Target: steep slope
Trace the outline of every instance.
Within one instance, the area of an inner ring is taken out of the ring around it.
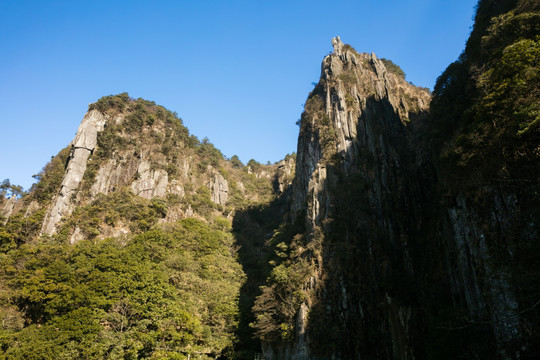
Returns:
[[[463,55],[443,73],[436,84],[431,107],[429,94],[406,83],[392,65],[378,60],[374,55],[358,54],[337,38],[333,40],[334,52],[323,60],[321,79],[308,98],[302,118],[290,215],[268,243],[274,254],[269,258],[268,279],[253,308],[256,315],[254,327],[268,358],[304,359],[317,358],[350,359],[374,359],[537,358],[539,350],[539,281],[538,244],[540,204],[540,182],[538,62],[539,6],[537,1],[485,1],[479,3],[475,26]]]
[[[424,90],[410,85],[400,74],[392,72],[375,55],[359,54],[349,46],[342,44],[339,38],[333,39],[334,52],[323,59],[321,79],[308,98],[301,120],[297,160],[297,170],[293,187],[290,223],[274,236],[275,256],[269,282],[255,305],[257,316],[256,328],[264,344],[265,354],[268,358],[306,359],[319,357],[411,359],[423,328],[416,305],[421,295],[415,287],[415,268],[412,257],[415,235],[422,226],[421,206],[424,194],[418,181],[420,156],[415,149],[415,131],[427,117],[430,95]]]
[[[297,153],[274,165],[242,164],[236,159],[227,160],[210,142],[192,137],[177,116],[156,104],[122,94],[106,97],[91,105],[73,141],[46,165],[29,195],[6,198],[18,190],[6,182],[0,190],[0,358],[250,358],[261,349],[269,359],[533,359],[540,355],[540,269],[539,255],[540,174],[539,65],[540,3],[529,0],[481,0],[478,6],[474,30],[460,59],[448,67],[438,80],[432,94],[405,81],[403,71],[390,61],[357,52],[338,38],[333,39],[334,52],[323,59],[320,80],[308,97],[301,119]]]
[[[449,331],[440,331],[439,337],[450,337],[464,348],[464,353],[480,352],[484,358],[533,358],[538,356],[540,349],[539,309],[540,295],[537,285],[540,281],[537,257],[540,251],[538,240],[540,232],[540,129],[539,124],[540,72],[538,67],[540,30],[540,3],[536,1],[484,1],[479,2],[473,32],[460,59],[448,67],[438,80],[434,92],[431,134],[437,143],[434,147],[441,197],[441,229],[449,277],[447,281],[452,290],[453,303],[439,304],[438,315],[447,319]],[[458,315],[455,308],[462,307],[462,314]],[[447,318],[452,311],[456,315]]]
[[[121,193],[143,199],[159,199],[167,208],[166,216],[161,222],[173,221],[188,216],[208,218],[214,215],[226,216],[236,208],[253,202],[268,201],[287,186],[291,176],[280,172],[280,164],[262,165],[252,161],[249,166],[229,161],[206,139],[201,142],[186,129],[178,117],[164,108],[146,100],[129,98],[127,93],[103,98],[91,105],[80,126],[72,143],[55,157],[38,176],[39,181],[25,198],[20,201],[17,209],[24,212],[19,216],[26,218],[38,210],[43,218],[40,233],[46,235],[62,234],[69,237],[71,244],[83,238],[114,236],[131,231],[130,222],[120,217],[108,222],[102,222],[92,229],[80,220],[79,211],[97,201],[105,201],[114,194]],[[15,216],[16,212],[10,211],[10,216]]]
[[[236,212],[248,207],[268,203],[289,187],[294,171],[294,155],[274,165],[262,165],[252,160],[245,166],[237,159],[228,160],[206,139],[201,142],[188,132],[177,115],[144,99],[131,99],[126,93],[102,98],[90,106],[72,142],[46,165],[30,192],[21,198],[4,199],[8,193],[17,193],[17,189],[7,183],[2,185],[2,217],[0,232],[0,357],[17,358],[213,358],[230,354],[237,341],[240,290],[246,278],[237,254],[237,244],[231,232],[231,219]]]

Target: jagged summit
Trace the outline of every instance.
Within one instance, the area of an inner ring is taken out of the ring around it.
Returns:
[[[400,304],[400,299],[389,294],[384,284],[391,282],[394,273],[410,273],[408,260],[374,279],[371,274],[379,272],[374,256],[407,259],[407,247],[393,248],[396,242],[407,243],[410,234],[404,230],[409,222],[420,221],[397,215],[388,204],[400,204],[401,212],[416,213],[406,198],[420,198],[420,190],[414,175],[405,170],[417,167],[418,155],[412,142],[415,135],[415,124],[425,120],[431,97],[428,92],[412,85],[373,54],[360,54],[337,37],[331,40],[335,51],[323,58],[320,80],[308,97],[302,117],[298,143],[296,173],[292,191],[291,219],[300,219],[290,227],[304,230],[283,242],[292,250],[289,258],[276,267],[276,272],[283,266],[298,277],[297,263],[302,263],[302,296],[294,295],[289,300],[297,305],[295,314],[284,308],[276,316],[284,324],[272,328],[262,321],[256,324],[268,358],[306,359],[315,358],[352,358],[353,354],[360,353],[369,358],[377,358],[373,350],[363,348],[367,342],[376,340],[382,347],[387,336],[408,326],[408,319],[397,328],[392,328],[410,309]],[[288,284],[270,281],[255,307],[260,310],[258,318],[266,320],[277,310],[264,304],[273,296],[279,298],[284,293],[296,293]],[[371,333],[371,339],[360,338],[367,331],[363,324],[364,305],[369,307],[370,316],[376,319],[380,330]],[[312,331],[330,325],[354,335],[356,341],[342,331],[332,335]],[[279,327],[296,329],[285,341],[283,333],[279,334]],[[399,352],[410,353],[406,340]],[[382,358],[393,358],[390,351]],[[333,352],[324,347],[332,343]],[[371,308],[380,303],[378,310]]]
[[[385,63],[373,54],[358,53],[350,45],[344,45],[338,36],[332,40],[335,51],[323,59],[320,80],[309,96],[301,120],[301,127],[298,146],[298,168],[304,168],[298,172],[299,179],[296,185],[307,190],[308,179],[316,169],[326,163],[322,159],[339,158],[343,160],[342,165],[348,171],[353,165],[364,147],[372,152],[376,151],[377,146],[373,131],[382,126],[389,126],[396,131],[404,131],[403,127],[420,122],[426,117],[431,98],[428,92],[409,83],[398,73],[388,68]],[[305,198],[304,192],[299,188],[294,193],[298,197],[293,203],[293,210],[299,211]]]
[[[334,53],[339,56],[340,54],[341,56],[342,49],[344,44],[342,42],[339,36],[335,36],[337,37],[332,38],[332,44],[334,49]]]
[[[516,79],[533,75],[533,37],[530,22],[539,15],[510,13],[493,20],[485,32],[498,39],[493,44],[507,44],[510,38],[500,28],[516,30],[514,44],[497,53],[523,60],[519,66],[510,61],[501,66],[497,54],[480,66],[466,57],[479,55],[470,51],[447,69],[435,88],[434,106],[430,109],[431,93],[407,82],[401,69],[388,60],[356,51],[337,37],[331,40],[335,51],[323,58],[320,80],[307,99],[301,119],[290,219],[269,242],[275,252],[268,280],[254,306],[256,317],[255,327],[267,359],[429,359],[484,358],[517,359],[522,354],[538,354],[538,294],[529,295],[533,279],[538,282],[538,261],[533,265],[524,254],[538,253],[538,168],[538,133],[526,126],[534,125],[536,98],[499,91],[513,86],[493,71],[499,65]],[[515,106],[528,116],[518,127]],[[479,6],[479,15],[493,4],[486,1]],[[488,109],[500,109],[500,123]],[[524,102],[519,105],[507,100],[513,97]],[[433,145],[433,134],[442,143]],[[474,76],[481,68],[484,73],[481,77]],[[492,101],[500,96],[505,102]],[[456,341],[465,346],[456,349]],[[523,257],[515,256],[517,248]]]

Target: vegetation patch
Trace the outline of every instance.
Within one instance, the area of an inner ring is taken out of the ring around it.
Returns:
[[[223,353],[233,345],[233,332],[237,323],[237,310],[236,301],[243,276],[242,272],[232,253],[232,236],[221,229],[194,219],[187,219],[177,223],[145,232],[130,239],[84,240],[74,245],[62,244],[49,240],[26,244],[0,256],[0,279],[4,287],[0,297],[0,315],[2,319],[0,330],[0,357],[32,359],[54,358],[119,359],[154,358],[186,359],[193,358],[209,359]]]

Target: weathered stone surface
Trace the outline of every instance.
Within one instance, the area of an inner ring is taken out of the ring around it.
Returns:
[[[181,196],[182,198],[185,194],[184,188],[183,187],[180,181],[176,180],[173,180],[169,182],[167,193],[175,194]]]
[[[343,42],[342,44],[341,40],[339,36],[336,36],[336,37],[332,39],[332,44],[334,49],[334,53],[339,56],[340,55],[342,54]]]
[[[166,217],[160,222],[167,223],[174,222],[182,219],[186,217],[187,215],[183,208],[183,206],[179,204],[169,208],[168,209]],[[192,214],[188,216],[190,216],[193,214],[191,213]]]
[[[45,234],[54,234],[56,231],[56,226],[62,217],[69,215],[73,210],[73,198],[85,172],[88,158],[94,149],[97,143],[97,133],[102,130],[107,120],[103,114],[96,110],[91,110],[84,117],[79,127],[75,138],[72,144],[71,152],[59,194],[53,200],[53,202],[45,217],[41,232]]]
[[[321,79],[308,99],[301,122],[291,208],[292,215],[305,215],[306,237],[312,246],[322,243],[311,260],[316,264],[308,282],[302,288],[308,300],[296,311],[296,328],[307,330],[290,340],[263,344],[263,349],[268,359],[330,358],[335,359],[409,359],[428,358],[434,346],[425,340],[431,331],[447,331],[436,340],[453,339],[459,332],[461,340],[492,352],[493,356],[484,354],[481,358],[515,359],[523,351],[532,351],[522,346],[534,327],[520,308],[518,265],[514,265],[519,242],[534,243],[536,219],[524,224],[523,215],[537,208],[519,197],[515,186],[474,184],[468,179],[461,180],[468,186],[447,179],[437,180],[445,172],[437,168],[432,159],[432,150],[421,137],[426,135],[430,95],[388,70],[374,54],[355,54],[337,38],[333,40],[335,52],[323,60]],[[332,347],[321,354],[311,352],[332,335],[323,331],[329,326],[333,329]],[[473,352],[464,348],[462,358],[469,358]],[[533,300],[526,311],[539,305]],[[476,339],[466,339],[478,331]],[[317,314],[304,319],[305,313]]]
[[[387,134],[394,137],[396,132],[402,132],[407,119],[427,113],[431,97],[427,92],[410,85],[404,80],[386,71],[384,64],[373,54],[358,54],[360,59],[350,50],[345,50],[338,36],[332,42],[336,51],[324,58],[321,72],[320,91],[323,102],[323,110],[330,122],[330,127],[335,134],[335,146],[327,150],[329,156],[335,153],[344,159],[343,167],[347,173],[352,170],[352,165],[367,151],[377,158],[379,151],[383,157],[386,153],[384,136],[379,133],[384,126]],[[315,175],[317,164],[324,156],[320,141],[321,135],[318,131],[301,131],[298,141],[296,176],[292,207],[294,213],[304,208],[307,195],[306,191],[315,187],[310,184],[310,178]],[[303,121],[310,121],[305,126],[313,130],[318,129],[317,123],[320,119],[306,117]],[[385,175],[380,182],[385,183]],[[410,105],[408,99],[414,99]]]
[[[352,357],[390,359],[412,359],[414,351],[408,330],[412,322],[417,321],[410,307],[405,305],[401,299],[391,296],[381,283],[392,282],[392,272],[412,274],[408,246],[395,244],[407,244],[406,222],[416,222],[416,210],[406,199],[419,197],[420,189],[406,169],[412,166],[415,160],[415,149],[410,145],[411,131],[409,122],[426,116],[430,100],[428,93],[409,84],[405,80],[386,70],[384,63],[373,54],[358,54],[343,45],[339,37],[332,40],[334,52],[323,59],[320,81],[308,99],[305,112],[302,116],[297,154],[296,173],[293,185],[291,211],[295,214],[305,214],[306,236],[313,240],[321,230],[325,237],[332,238],[331,224],[337,219],[356,215],[351,210],[358,207],[367,208],[364,217],[354,217],[339,226],[350,228],[350,247],[357,250],[358,263],[352,268],[340,263],[329,249],[321,248],[322,257],[312,260],[319,264],[310,278],[310,300],[297,310],[296,328],[306,330],[296,334],[294,341],[279,345],[265,343],[268,358],[305,359],[321,356],[343,359]],[[310,354],[310,345],[329,340],[318,338],[310,331],[309,321],[321,321],[314,327],[329,326],[340,331],[340,335],[336,336],[335,352],[331,354]],[[351,191],[346,189],[353,180],[365,185],[363,204],[351,204],[352,199],[342,196]],[[380,272],[378,261],[371,258],[376,250],[385,259],[397,256],[404,260],[399,264],[389,264],[385,275],[381,275],[378,281],[373,278]],[[324,320],[310,318],[306,314],[311,312],[313,304],[319,304],[318,313]],[[385,245],[370,245],[369,232],[381,234],[377,241]],[[385,350],[367,349],[362,343],[376,343]],[[362,303],[371,308],[369,317],[373,320],[366,322]],[[361,337],[366,331],[372,334],[370,339]],[[351,209],[344,215],[344,204]],[[408,218],[400,216],[401,211],[408,213]]]
[[[133,157],[127,157],[113,158],[109,160],[103,165],[99,169],[89,193],[93,199],[98,193],[107,194],[128,185],[130,185],[136,174],[139,164],[139,158]]]
[[[5,225],[9,219],[15,207],[17,202],[17,197],[15,196],[11,196],[5,203],[0,212],[0,217],[4,218],[3,223]]]
[[[211,201],[222,206],[226,204],[228,197],[229,188],[228,183],[221,174],[215,174],[213,180],[210,182],[209,187],[211,191]]]
[[[455,262],[457,266],[448,267],[447,272],[452,275],[452,292],[458,296],[464,296],[471,319],[489,316],[497,339],[500,344],[510,344],[518,340],[520,335],[520,317],[519,306],[511,286],[511,276],[505,268],[493,266],[496,262],[486,242],[486,236],[480,225],[482,221],[476,209],[468,204],[465,196],[461,193],[456,195],[454,205],[445,209],[447,216],[444,230],[446,245],[449,250],[446,255],[448,261]],[[504,228],[504,223],[510,221],[519,212],[516,206],[515,198],[511,195],[505,197],[498,191],[489,190],[488,192],[496,204],[491,215],[492,227]]]
[[[38,202],[34,200],[28,205],[28,206],[25,212],[25,217],[27,217],[31,215],[41,208]]]
[[[168,175],[166,171],[161,169],[152,169],[150,161],[142,160],[140,163],[137,171],[138,179],[132,183],[131,188],[134,193],[135,194],[144,198],[150,199],[155,196],[160,197],[165,196],[168,183]]]
[[[292,185],[292,180],[294,175],[295,169],[295,159],[291,157],[289,160],[283,160],[279,162],[275,173],[274,178],[273,184],[275,193],[280,194],[284,193],[287,188]]]
[[[70,238],[70,243],[73,244],[74,244],[79,241],[84,239],[85,237],[85,236],[79,227],[76,227],[75,231],[73,233]]]

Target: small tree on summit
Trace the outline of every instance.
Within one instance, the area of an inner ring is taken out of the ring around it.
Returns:
[[[406,75],[404,71],[396,64],[392,61],[388,59],[383,58],[379,58],[384,64],[387,70],[392,73],[404,79],[406,78]]]
[[[233,167],[238,168],[242,168],[244,165],[241,161],[237,155],[233,155],[230,160],[233,166]]]

